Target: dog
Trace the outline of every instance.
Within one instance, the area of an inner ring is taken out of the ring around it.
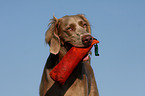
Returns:
[[[84,58],[77,66],[67,80],[64,85],[60,85],[60,84],[52,80],[49,74],[50,72],[59,62],[69,50],[72,47],[88,47],[91,43],[93,38],[91,35],[91,30],[90,25],[88,21],[85,17],[84,15],[80,14],[76,15],[71,15],[69,16],[67,15],[59,19],[57,19],[54,15],[53,18],[49,24],[50,28],[46,31],[45,38],[46,43],[48,43],[50,47],[50,54],[45,65],[41,81],[40,86],[40,96],[99,96],[97,85],[95,80],[94,73],[90,64],[90,58],[89,54],[91,54],[90,52]]]

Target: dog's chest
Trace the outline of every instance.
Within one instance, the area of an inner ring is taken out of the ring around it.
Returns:
[[[76,79],[72,85],[67,91],[64,96],[89,96],[87,95],[88,93],[88,87],[87,78],[84,74],[83,76],[83,77],[82,81],[81,79]]]

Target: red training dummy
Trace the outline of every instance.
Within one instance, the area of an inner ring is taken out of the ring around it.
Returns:
[[[49,73],[51,78],[55,81],[61,84],[62,86],[68,78],[75,68],[79,63],[88,53],[91,49],[93,45],[99,43],[99,41],[97,40],[93,40],[92,44],[88,47],[86,48],[80,48],[72,47],[66,54],[58,64],[52,69],[50,73]]]

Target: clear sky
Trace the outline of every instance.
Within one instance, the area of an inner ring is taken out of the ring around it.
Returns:
[[[0,0],[0,96],[39,96],[39,86],[44,65],[46,61],[49,54],[49,47],[45,44],[44,40],[45,36],[45,31],[47,30],[49,21],[54,15],[58,18],[60,18],[65,15],[85,14],[90,22],[92,30],[92,35],[100,41],[99,45],[99,49],[100,57],[95,57],[93,51],[91,62],[92,67],[93,67],[100,95],[101,96],[145,96],[145,0]]]

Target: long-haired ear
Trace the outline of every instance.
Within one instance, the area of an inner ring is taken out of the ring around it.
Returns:
[[[89,21],[87,20],[83,14],[78,14],[77,16],[81,17],[87,24],[87,30],[91,35],[91,29]]]
[[[45,36],[45,40],[47,44],[48,43],[50,47],[50,53],[55,54],[55,55],[59,53],[60,49],[60,39],[58,35],[58,27],[57,29],[58,21],[58,20],[54,15],[52,20],[51,18],[51,22],[49,24],[50,27],[49,28],[46,32]]]

